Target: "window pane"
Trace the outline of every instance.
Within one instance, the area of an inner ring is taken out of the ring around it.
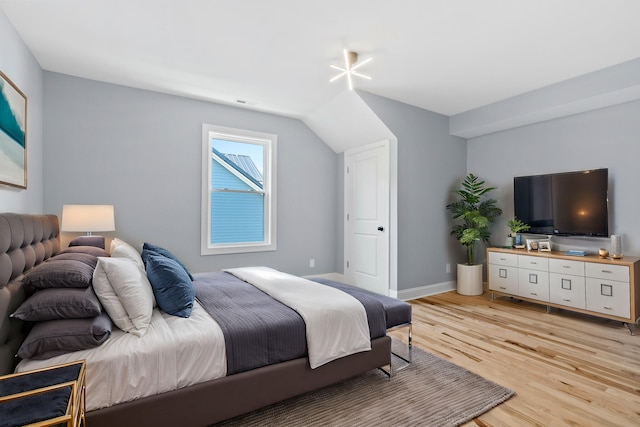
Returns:
[[[232,243],[261,242],[264,240],[263,214],[264,195],[257,193],[212,192],[211,197],[211,244]]]
[[[212,144],[213,150],[222,156],[230,164],[236,167],[238,171],[244,173],[249,177],[261,184],[263,183],[264,163],[264,152],[265,148],[263,144],[248,143],[218,139],[213,139]]]
[[[237,190],[248,191],[252,189],[249,183],[252,181],[239,179],[237,175],[234,175],[233,171],[225,167],[215,160],[212,160],[212,189],[220,189]]]

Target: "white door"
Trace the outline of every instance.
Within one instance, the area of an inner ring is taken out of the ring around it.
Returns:
[[[389,166],[389,141],[385,141],[345,152],[345,265],[344,271],[348,283],[385,295],[389,294]]]

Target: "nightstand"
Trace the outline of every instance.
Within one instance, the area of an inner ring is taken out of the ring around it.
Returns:
[[[85,415],[85,393],[86,365],[85,360],[69,363],[0,377],[0,427],[19,426],[29,425],[35,427],[40,427],[58,425],[69,427],[75,427],[86,426]]]

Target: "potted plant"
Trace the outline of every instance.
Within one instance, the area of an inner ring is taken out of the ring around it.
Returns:
[[[471,173],[466,176],[461,184],[461,188],[456,191],[458,200],[446,206],[456,221],[452,228],[451,233],[466,249],[466,264],[458,264],[457,287],[458,293],[465,295],[482,295],[482,265],[475,262],[476,248],[478,241],[488,242],[491,234],[491,226],[495,220],[503,211],[496,206],[496,200],[486,197],[488,193],[496,188],[489,187],[475,175]]]
[[[519,233],[530,230],[530,226],[522,221],[514,217],[514,218],[509,220],[507,224],[511,232],[511,236],[514,241],[513,244],[517,246],[522,244],[521,237]]]

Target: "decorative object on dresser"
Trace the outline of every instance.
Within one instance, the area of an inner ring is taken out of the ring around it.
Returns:
[[[622,251],[622,239],[621,235],[611,235],[611,258],[615,259],[619,259],[623,258]]]
[[[477,241],[488,242],[491,234],[491,226],[495,220],[503,211],[496,206],[496,200],[486,197],[488,193],[496,188],[489,187],[474,174],[469,174],[464,179],[459,190],[454,192],[460,198],[456,201],[445,206],[452,214],[454,220],[460,220],[452,226],[451,234],[466,248],[466,264],[458,263],[457,274],[457,292],[464,295],[479,295],[483,293],[482,282],[482,264],[476,264],[475,258]]]
[[[488,268],[488,287],[492,294],[492,298],[496,295],[505,295],[536,303],[547,305],[547,312],[552,307],[565,309],[624,322],[629,327],[630,333],[635,333],[630,325],[636,323],[640,315],[640,258],[627,256],[624,260],[616,259],[603,259],[596,255],[587,255],[576,257],[553,251],[541,253],[525,252],[499,248],[487,248]]]
[[[538,241],[538,250],[541,251],[551,251],[551,247],[550,242],[549,240]]]
[[[85,417],[85,391],[86,365],[84,359],[79,361],[55,366],[47,368],[0,376],[0,412],[4,418],[0,420],[1,426],[14,427],[26,425],[35,425],[39,427],[56,426],[75,427],[86,426]]]
[[[529,251],[538,251],[539,249],[538,245],[540,241],[543,241],[547,239],[526,239],[526,249]]]
[[[513,240],[512,246],[518,247],[522,245],[522,238],[521,233],[530,229],[530,226],[519,219],[515,218],[509,220],[507,224],[511,232],[511,237]]]

